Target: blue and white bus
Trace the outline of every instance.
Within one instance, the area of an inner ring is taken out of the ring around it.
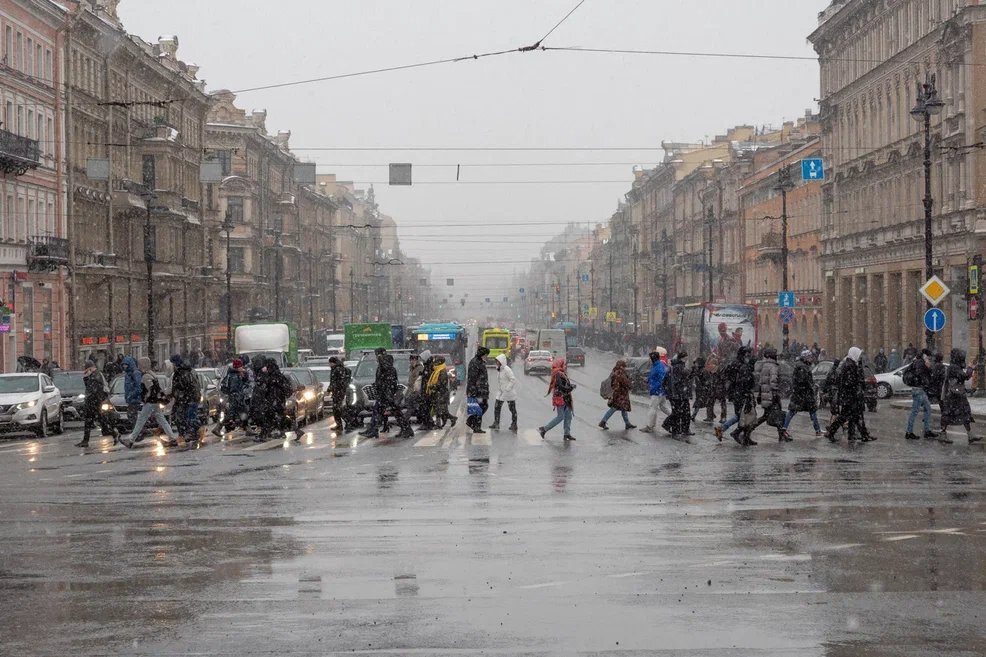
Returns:
[[[466,330],[462,325],[450,321],[450,323],[426,323],[410,329],[410,334],[413,349],[419,353],[425,350],[429,351],[434,355],[442,355],[446,357],[446,362],[450,369],[454,368],[457,381],[465,380],[466,368],[466,353],[468,337]]]

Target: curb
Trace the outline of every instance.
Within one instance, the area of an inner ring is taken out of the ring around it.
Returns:
[[[909,411],[912,405],[910,401],[900,400],[895,400],[890,402],[890,406],[893,408],[901,409]],[[972,417],[977,420],[986,420],[986,410],[979,410],[972,408]],[[939,405],[932,404],[932,415],[936,417],[940,417],[941,413]]]

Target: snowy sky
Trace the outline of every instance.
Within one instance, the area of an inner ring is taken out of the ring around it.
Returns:
[[[431,265],[436,279],[454,275],[459,291],[498,294],[501,281],[538,252],[541,244],[567,221],[606,221],[629,186],[634,165],[653,166],[662,156],[660,141],[695,141],[710,138],[735,124],[778,125],[817,107],[818,67],[815,61],[539,51],[238,94],[237,104],[244,109],[267,108],[269,131],[291,129],[293,151],[318,163],[320,171],[375,187],[383,211],[397,220],[404,250]],[[165,33],[179,35],[179,58],[199,65],[210,90],[247,88],[522,47],[537,41],[577,4],[577,0],[175,0],[122,0],[119,11],[127,30],[152,42]],[[543,44],[592,48],[814,56],[806,38],[828,0],[587,0]],[[413,162],[415,186],[387,187],[388,162]],[[640,150],[417,150],[422,148],[633,149]],[[332,147],[382,148],[387,150],[302,150]]]

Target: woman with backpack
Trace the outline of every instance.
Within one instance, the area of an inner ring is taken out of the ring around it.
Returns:
[[[552,372],[547,394],[552,397],[552,404],[556,411],[556,416],[547,424],[538,429],[539,433],[543,439],[548,431],[560,423],[564,422],[564,441],[576,441],[571,434],[571,424],[574,413],[574,408],[571,393],[576,387],[569,379],[566,372],[566,362],[564,358],[557,358],[552,365]]]
[[[617,361],[608,379],[603,382],[602,391],[602,396],[608,400],[608,409],[597,426],[604,430],[608,430],[607,422],[616,412],[620,412],[627,431],[636,427],[631,422],[628,414],[631,409],[630,395],[631,383],[630,379],[626,372],[626,361],[621,359]]]
[[[942,432],[938,440],[943,443],[953,443],[947,435],[947,429],[949,425],[963,425],[966,431],[968,443],[972,444],[983,440],[982,436],[973,436],[971,432],[972,414],[965,386],[965,382],[972,377],[972,368],[966,368],[966,356],[963,350],[955,348],[950,351],[950,363],[945,373],[941,395],[941,426]]]

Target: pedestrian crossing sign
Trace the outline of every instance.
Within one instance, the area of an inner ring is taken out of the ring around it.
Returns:
[[[930,303],[936,307],[949,294],[950,290],[944,282],[936,275],[932,275],[924,285],[919,290],[920,294]]]

